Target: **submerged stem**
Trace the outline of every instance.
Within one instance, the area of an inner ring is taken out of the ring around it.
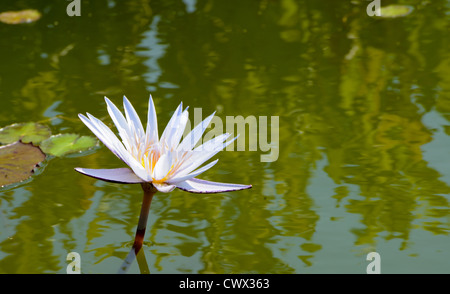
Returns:
[[[142,247],[150,208],[153,196],[157,191],[155,187],[150,183],[142,183],[141,185],[144,192],[142,204],[134,243],[129,253],[125,259],[123,263],[118,272],[122,274],[127,272],[132,263],[137,256],[138,263],[141,273],[149,273],[148,266],[145,260],[145,256],[144,252],[138,253]]]
[[[135,240],[133,246],[136,255],[142,247],[146,228],[150,208],[152,199],[157,190],[151,183],[142,183],[141,185],[144,192],[139,220],[136,232]]]

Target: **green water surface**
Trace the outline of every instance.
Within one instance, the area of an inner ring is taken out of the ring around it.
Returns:
[[[190,119],[194,121],[194,109],[201,109],[203,118],[213,112],[223,121],[229,116],[268,117],[268,141],[272,131],[276,131],[278,153],[274,161],[264,162],[260,156],[269,153],[258,147],[251,151],[248,130],[243,150],[218,153],[219,163],[199,177],[206,180],[254,185],[250,190],[210,195],[192,194],[177,190],[167,194],[157,193],[153,200],[143,249],[149,273],[366,273],[368,252],[380,253],[382,273],[450,273],[449,201],[450,191],[450,1],[381,0],[381,4],[407,4],[415,9],[408,15],[390,19],[366,15],[367,1],[339,0],[248,0],[240,1],[202,0],[129,1],[109,0],[81,1],[81,16],[67,16],[68,1],[1,0],[0,11],[37,9],[43,16],[33,23],[12,25],[0,23],[0,127],[19,122],[36,121],[49,125],[54,133],[92,134],[76,115],[89,112],[113,128],[103,97],[107,96],[121,108],[122,95],[128,96],[145,123],[149,93],[153,95],[158,116],[160,134],[179,102],[190,107]],[[0,189],[0,273],[66,273],[68,252],[80,253],[82,273],[116,273],[131,248],[139,215],[142,193],[140,186],[108,183],[83,176],[74,171],[74,167],[113,168],[125,166],[103,145],[96,149],[80,154],[47,159],[30,180]],[[271,116],[279,117],[279,128],[271,130]],[[141,273],[138,264],[134,261],[128,273]]]

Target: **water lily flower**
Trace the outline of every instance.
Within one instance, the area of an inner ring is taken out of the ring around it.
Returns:
[[[167,193],[176,188],[193,193],[216,193],[241,190],[251,188],[251,185],[247,185],[213,182],[194,178],[218,163],[217,159],[201,167],[199,167],[237,138],[226,141],[231,134],[222,134],[195,148],[213,117],[214,113],[201,122],[181,141],[188,119],[187,107],[184,111],[181,102],[159,139],[155,108],[151,94],[148,105],[147,125],[145,131],[138,115],[128,99],[124,96],[123,100],[125,115],[105,96],[107,109],[119,133],[121,140],[104,123],[90,114],[85,115],[79,114],[79,117],[92,132],[119,158],[126,164],[129,168],[100,169],[75,168],[76,171],[88,176],[110,182],[135,184],[140,183],[144,192],[139,220],[133,246],[120,271],[122,274],[142,247],[152,198],[157,191]]]
[[[213,182],[194,178],[218,163],[217,159],[201,167],[199,167],[236,139],[226,141],[230,134],[223,134],[212,139],[195,148],[213,117],[214,113],[198,125],[181,141],[188,119],[187,108],[183,110],[182,103],[178,106],[160,138],[158,134],[158,129],[155,109],[152,97],[150,95],[147,119],[147,125],[145,131],[138,115],[125,95],[123,99],[125,115],[105,96],[107,109],[121,137],[121,142],[117,137],[104,123],[90,114],[85,115],[79,114],[79,117],[92,132],[119,158],[130,168],[100,169],[74,168],[77,171],[88,176],[110,182],[135,184],[140,183],[144,192],[140,215],[133,247],[124,263],[126,268],[142,247],[148,216],[153,195],[158,191],[166,193],[176,188],[193,193],[216,193],[241,190],[251,188],[251,185],[247,185]]]
[[[186,137],[181,140],[188,118],[187,108],[183,110],[182,103],[178,106],[159,139],[156,114],[153,100],[150,94],[148,106],[147,125],[145,131],[138,115],[129,100],[124,96],[123,100],[125,115],[105,96],[108,112],[117,128],[121,141],[116,136],[104,123],[90,114],[84,115],[79,113],[79,117],[88,128],[119,158],[130,168],[100,169],[76,168],[77,171],[85,175],[106,181],[120,183],[149,183],[160,192],[169,192],[176,188],[193,193],[215,193],[241,190],[251,188],[251,185],[247,185],[213,182],[195,178],[216,164],[218,159],[199,167],[237,138],[226,141],[230,135],[225,133],[212,139],[197,147],[194,146],[198,143],[213,117],[214,113],[194,128]]]

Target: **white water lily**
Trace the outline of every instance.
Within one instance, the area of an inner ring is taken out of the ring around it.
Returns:
[[[148,110],[147,125],[145,131],[138,115],[128,99],[124,96],[123,100],[125,115],[106,97],[107,109],[119,133],[121,142],[117,137],[103,122],[88,113],[87,116],[79,114],[80,118],[89,129],[119,158],[130,168],[102,169],[75,168],[78,172],[96,178],[107,181],[121,183],[151,183],[159,192],[170,192],[175,188],[194,193],[214,193],[241,190],[251,188],[251,185],[245,185],[213,182],[194,178],[217,164],[217,159],[201,167],[199,167],[237,138],[226,141],[231,134],[223,134],[212,139],[195,148],[213,117],[214,113],[197,126],[181,141],[188,119],[188,111],[183,109],[182,103],[178,106],[160,138],[158,136],[158,129],[155,109],[152,97],[150,95]]]

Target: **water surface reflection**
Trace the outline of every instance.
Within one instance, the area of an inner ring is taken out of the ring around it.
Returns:
[[[384,272],[449,273],[448,263],[450,172],[449,156],[450,66],[447,1],[407,1],[415,10],[406,17],[388,20],[369,18],[365,12],[367,3],[351,1],[262,0],[239,2],[205,0],[191,1],[99,1],[83,4],[82,17],[66,17],[64,2],[21,1],[0,4],[1,11],[32,6],[43,13],[41,20],[26,26],[0,26],[4,46],[0,46],[0,122],[2,126],[18,121],[50,120],[53,130],[89,134],[76,116],[87,111],[102,119],[108,117],[102,95],[118,102],[125,93],[144,116],[149,92],[153,95],[163,126],[180,100],[207,113],[217,110],[217,116],[279,116],[279,158],[273,163],[260,162],[261,151],[223,152],[220,156],[220,168],[205,175],[208,180],[253,183],[253,189],[236,194],[194,195],[178,192],[156,196],[153,203],[144,250],[150,272],[177,273],[364,273],[366,252],[378,251],[386,262]],[[0,273],[64,272],[66,252],[77,251],[81,255],[83,273],[113,272],[119,268],[128,254],[140,209],[140,195],[138,187],[100,183],[77,175],[72,167],[112,168],[122,166],[104,147],[91,155],[49,161],[41,174],[18,186],[0,191]],[[141,272],[135,260],[128,272]]]

